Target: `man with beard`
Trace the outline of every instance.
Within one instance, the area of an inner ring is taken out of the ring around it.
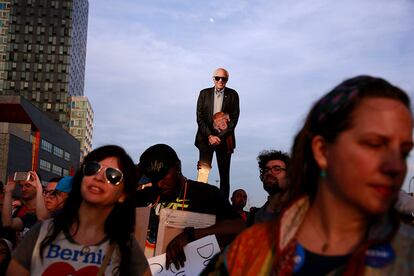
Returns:
[[[285,152],[273,150],[268,150],[266,151],[262,151],[257,158],[260,171],[260,178],[263,183],[264,190],[269,194],[268,199],[264,205],[260,208],[256,208],[252,207],[250,211],[250,217],[249,224],[252,224],[276,219],[287,199],[287,192],[288,181],[287,172],[290,161],[289,155]]]
[[[17,232],[17,242],[19,242],[31,227],[37,222],[36,211],[36,204],[37,200],[43,200],[42,187],[39,177],[35,171],[29,171],[30,177],[28,181],[17,181],[13,180],[13,177],[9,177],[7,184],[5,187],[5,193],[2,212],[2,222],[4,227],[8,227]],[[12,195],[17,185],[20,185],[21,197],[23,205],[14,211],[12,205],[13,200]],[[43,212],[47,212],[43,205]]]

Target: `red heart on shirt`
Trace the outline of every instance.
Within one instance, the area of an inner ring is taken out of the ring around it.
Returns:
[[[54,276],[58,275],[67,276],[67,275],[86,276],[97,275],[98,271],[99,271],[99,267],[95,266],[87,266],[80,269],[76,271],[73,267],[73,266],[67,263],[63,262],[57,262],[52,264],[43,272],[42,276]]]

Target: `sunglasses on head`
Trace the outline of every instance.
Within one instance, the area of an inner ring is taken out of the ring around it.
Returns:
[[[83,172],[85,176],[92,176],[98,174],[101,170],[105,170],[104,171],[105,178],[107,182],[113,185],[118,185],[122,182],[123,178],[123,174],[119,169],[110,167],[104,167],[99,163],[95,161],[93,161],[87,163],[83,165]]]
[[[220,79],[224,82],[227,82],[228,81],[228,77],[226,77],[214,76],[215,81],[219,81]]]

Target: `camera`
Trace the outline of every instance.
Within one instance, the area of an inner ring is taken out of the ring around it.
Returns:
[[[15,181],[29,181],[31,177],[30,173],[28,172],[15,172],[13,179]]]

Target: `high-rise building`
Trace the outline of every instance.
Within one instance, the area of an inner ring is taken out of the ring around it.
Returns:
[[[51,118],[67,129],[68,123],[68,96],[83,96],[86,49],[88,13],[88,0],[0,0],[0,95],[19,95],[30,101]]]
[[[75,138],[79,140],[80,144],[80,155],[81,161],[92,149],[93,120],[93,110],[89,102],[87,97],[83,96],[70,96],[68,100],[68,105],[70,105],[69,121],[69,125],[68,130]]]

